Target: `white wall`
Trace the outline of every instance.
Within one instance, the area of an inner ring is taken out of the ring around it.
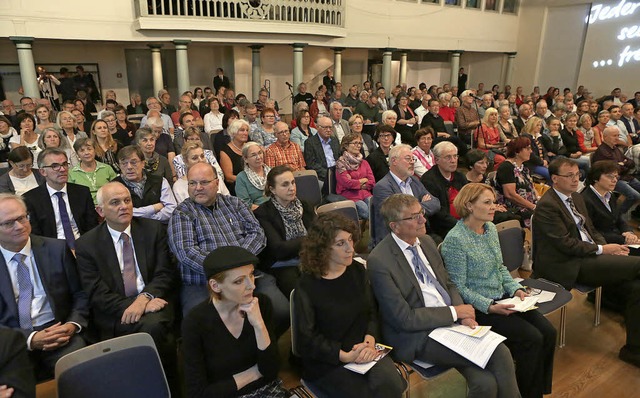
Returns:
[[[484,83],[485,90],[490,90],[494,84],[498,84],[502,89],[506,65],[506,55],[503,53],[468,53],[466,52],[461,55],[460,67],[464,67],[468,77],[467,88],[477,88],[478,83]]]

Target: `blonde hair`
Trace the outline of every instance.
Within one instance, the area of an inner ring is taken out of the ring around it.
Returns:
[[[466,219],[471,214],[470,209],[466,206],[470,203],[475,203],[481,194],[486,191],[490,191],[495,197],[495,193],[492,187],[486,184],[480,183],[467,183],[460,191],[454,200],[453,205],[457,213],[462,219]]]

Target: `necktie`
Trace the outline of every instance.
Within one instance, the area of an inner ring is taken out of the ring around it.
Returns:
[[[26,257],[24,254],[18,253],[13,256],[13,260],[18,263],[17,267],[18,297],[18,309],[20,328],[27,330],[33,330],[31,314],[31,307],[33,296],[33,286],[30,275],[29,269],[24,261]]]
[[[565,201],[567,201],[574,216],[579,219],[577,226],[580,232],[587,238],[590,243],[595,243],[586,229],[585,226],[586,220],[584,216],[579,212],[578,211],[571,197],[570,197]]]
[[[123,244],[123,279],[125,294],[128,297],[133,296],[138,294],[137,287],[137,282],[135,266],[134,254],[130,239],[128,235],[122,232],[121,237]]]
[[[75,236],[73,232],[70,220],[69,214],[66,208],[66,203],[63,198],[64,194],[63,192],[56,192],[55,195],[58,199],[58,205],[60,217],[64,232],[66,242],[70,249],[75,250]]]
[[[431,274],[426,266],[421,259],[415,246],[409,246],[408,249],[412,253],[413,257],[413,265],[417,276],[422,283],[431,284],[435,287],[442,297],[446,305],[451,305],[451,301],[450,297],[448,293],[442,286],[436,278]]]

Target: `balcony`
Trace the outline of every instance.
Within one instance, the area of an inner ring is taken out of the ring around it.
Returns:
[[[173,30],[229,32],[299,34],[305,35],[324,36],[331,38],[346,36],[344,0],[135,0],[137,23],[137,29],[141,31],[156,30]]]

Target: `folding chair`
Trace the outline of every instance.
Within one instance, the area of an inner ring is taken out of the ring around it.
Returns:
[[[318,179],[317,174],[314,170],[303,170],[294,172],[294,177],[297,188],[297,197],[310,203],[314,208],[321,204],[322,200],[322,196]]]
[[[319,206],[316,210],[316,214],[320,214],[324,213],[331,212],[339,213],[356,222],[358,224],[359,220],[358,214],[356,206],[354,202],[350,200],[345,200],[343,201],[335,202],[326,204]]]
[[[56,363],[55,370],[58,398],[65,398],[89,397],[94,398],[135,398],[142,397],[167,398],[171,396],[163,368],[153,340],[148,333],[136,333],[97,343],[64,356]]]

